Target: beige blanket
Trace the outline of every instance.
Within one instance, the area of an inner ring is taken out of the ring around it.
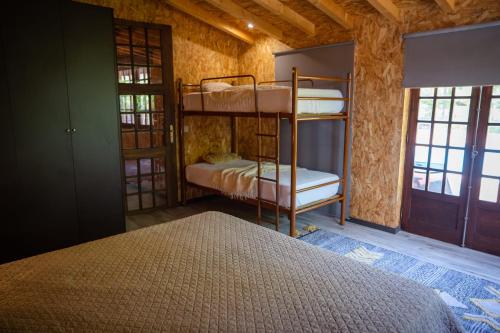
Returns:
[[[265,332],[449,332],[460,332],[461,328],[448,308],[434,291],[416,283],[376,269],[265,228],[222,213],[209,212],[176,221],[138,230],[0,266],[0,332]]]
[[[226,195],[235,198],[257,198],[257,180],[258,168],[257,163],[244,167],[238,167],[222,169],[214,173],[212,180],[214,184],[217,184],[217,189]],[[261,164],[261,176],[269,172],[276,172],[276,165],[273,163],[265,162]],[[285,171],[290,169],[290,165],[279,165],[280,171]]]

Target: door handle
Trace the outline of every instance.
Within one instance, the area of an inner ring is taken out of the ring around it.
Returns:
[[[174,129],[173,125],[170,125],[169,127],[169,131],[170,143],[173,144],[174,142]]]

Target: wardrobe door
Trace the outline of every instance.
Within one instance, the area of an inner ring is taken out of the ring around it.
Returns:
[[[11,111],[10,126],[15,134],[16,159],[11,171],[1,177],[14,177],[14,187],[6,199],[13,208],[13,216],[1,219],[0,243],[2,247],[0,260],[5,261],[71,245],[77,242],[78,230],[76,219],[75,194],[71,140],[70,134],[66,130],[69,126],[69,118],[65,67],[59,1],[23,1],[22,5],[18,3],[10,3],[11,9],[2,22],[2,35],[4,50],[4,63],[8,77]]]
[[[116,81],[113,24],[113,14],[111,9],[72,2],[63,1],[63,18],[70,114],[71,116],[74,164],[80,232],[80,241],[86,241],[96,239],[125,231],[121,176],[117,97],[117,85]]]

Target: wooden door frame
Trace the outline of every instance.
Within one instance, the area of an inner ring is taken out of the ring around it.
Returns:
[[[175,108],[175,93],[173,63],[172,28],[168,25],[155,24],[121,19],[114,19],[114,26],[121,25],[139,27],[150,29],[156,29],[160,30],[162,61],[162,84],[138,84],[118,83],[118,97],[122,94],[140,95],[141,94],[161,94],[165,96],[163,103],[165,119],[164,121],[165,147],[164,158],[165,156],[166,185],[167,201],[165,205],[129,212],[127,207],[125,159],[137,159],[143,157],[140,151],[150,150],[152,153],[155,148],[147,148],[135,149],[125,153],[120,146],[120,151],[122,163],[123,197],[126,214],[143,213],[161,208],[177,206],[179,204],[178,191],[178,179],[177,160],[175,134],[177,132]],[[170,128],[173,128],[173,140],[170,140]],[[121,120],[120,118],[120,144],[122,139]],[[118,70],[118,64],[115,69]],[[120,117],[120,111],[117,115]]]
[[[409,221],[411,209],[411,205],[414,158],[416,142],[416,132],[418,120],[418,110],[420,95],[420,88],[415,88],[410,90],[410,104],[407,135],[406,142],[406,150],[404,168],[403,193],[401,215],[401,228],[410,232],[414,232]],[[463,231],[465,223],[465,215],[467,195],[467,189],[470,184],[469,171],[471,164],[472,142],[473,144],[475,126],[477,119],[477,112],[481,88],[473,86],[470,100],[471,104],[465,147],[462,174],[461,194],[459,198],[459,204],[464,207],[459,213],[457,229]],[[446,198],[444,194],[431,193],[426,190],[425,195],[431,198],[435,196],[435,198],[441,201],[457,202],[457,197]],[[443,235],[445,240],[455,244],[460,244],[461,240],[462,232],[458,235],[452,234]],[[448,140],[451,132],[451,127],[448,131]],[[418,233],[428,237],[431,237],[425,233]],[[445,171],[443,169],[443,178]]]

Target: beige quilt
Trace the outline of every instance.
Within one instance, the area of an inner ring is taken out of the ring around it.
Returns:
[[[212,182],[219,185],[215,188],[230,197],[240,199],[245,198],[257,198],[257,184],[258,166],[256,162],[252,164],[247,166],[221,169],[215,172],[212,177]],[[268,162],[264,162],[260,164],[261,170],[261,176],[266,173],[273,171],[274,173],[276,170],[276,164]],[[279,167],[281,172],[290,170],[290,165],[280,165]]]
[[[431,289],[318,248],[301,241],[222,213],[209,212],[179,220],[49,253],[0,266],[0,332],[34,331],[39,332],[67,331],[108,332],[235,332],[239,331],[298,332],[324,331],[343,332],[460,332],[461,328],[447,307]]]

